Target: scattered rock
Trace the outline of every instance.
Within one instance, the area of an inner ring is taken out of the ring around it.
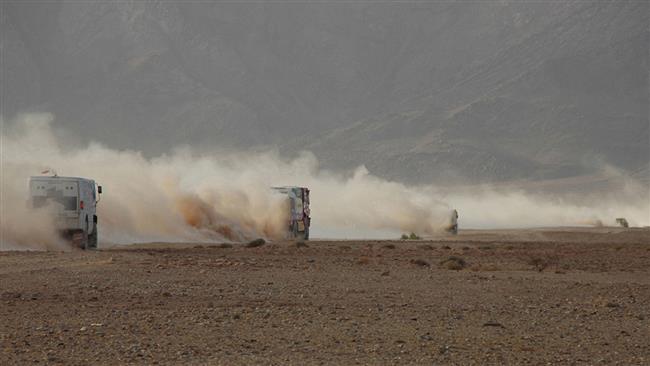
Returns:
[[[22,296],[22,294],[18,292],[4,292],[0,294],[0,299],[5,300],[16,299],[20,299]]]
[[[232,244],[227,243],[224,243],[217,245],[216,248],[221,248],[225,249],[227,248],[231,248],[233,247]]]
[[[397,247],[393,244],[385,244],[387,245],[383,245],[382,248],[387,249],[394,249]]]
[[[506,328],[501,323],[494,321],[489,321],[485,323],[484,322],[483,327],[493,327]]]
[[[441,249],[448,250],[452,249],[451,248],[450,246],[446,245],[444,246],[442,246]]]
[[[260,238],[253,240],[246,244],[246,247],[250,248],[263,246],[266,242],[263,238]]]
[[[415,259],[410,261],[412,262],[410,263],[420,266],[425,267],[429,267],[430,265],[430,263],[425,260],[421,259]]]
[[[309,247],[307,243],[303,241],[299,241],[295,243],[295,246],[298,248],[305,248]]]
[[[382,276],[388,276],[390,275],[390,271],[387,270],[387,271],[382,272],[381,275]]]

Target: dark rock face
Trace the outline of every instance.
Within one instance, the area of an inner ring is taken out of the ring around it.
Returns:
[[[6,119],[24,110],[47,110],[57,115],[56,123],[89,138],[121,148],[143,149],[148,155],[168,151],[168,147],[187,143],[204,149],[277,145],[287,154],[302,149],[313,150],[326,167],[348,168],[365,163],[372,173],[395,179],[427,182],[462,176],[474,181],[496,181],[522,178],[543,179],[589,174],[605,163],[641,177],[648,176],[648,43],[648,3],[639,1],[536,3],[502,1],[479,3],[389,4],[231,4],[155,2],[40,2],[3,2],[0,6],[3,100],[1,113]]]

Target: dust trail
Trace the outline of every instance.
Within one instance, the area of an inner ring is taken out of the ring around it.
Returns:
[[[312,233],[327,232],[336,238],[338,228],[363,232],[374,229],[398,233],[411,231],[425,235],[440,232],[449,222],[451,208],[459,208],[462,226],[494,228],[563,225],[578,225],[600,220],[606,224],[622,214],[634,225],[648,225],[650,218],[648,201],[638,200],[639,187],[633,186],[617,197],[599,197],[598,201],[576,204],[541,195],[533,195],[515,190],[504,192],[492,187],[469,187],[457,190],[432,186],[409,186],[375,177],[362,166],[350,173],[340,174],[319,169],[316,157],[306,152],[293,159],[283,159],[275,152],[259,153],[223,152],[216,154],[197,154],[189,148],[178,148],[164,155],[149,160],[136,151],[117,150],[95,143],[79,148],[71,148],[58,138],[51,124],[54,116],[47,114],[24,114],[5,124],[2,134],[1,183],[2,195],[0,228],[2,249],[17,247],[48,248],[61,247],[46,213],[34,213],[26,208],[28,177],[51,167],[62,176],[79,176],[93,178],[105,188],[98,207],[100,244],[152,241],[243,241],[258,237],[275,239],[283,237],[287,218],[286,202],[270,192],[269,187],[283,185],[307,186],[311,189],[313,226]]]

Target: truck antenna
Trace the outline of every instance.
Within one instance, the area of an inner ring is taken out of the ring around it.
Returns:
[[[44,175],[49,174],[47,173],[52,173],[54,177],[58,177],[58,175],[56,171],[53,169],[49,168],[47,169],[42,171],[41,174]]]

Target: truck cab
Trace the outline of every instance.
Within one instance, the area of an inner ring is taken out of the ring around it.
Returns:
[[[62,237],[69,240],[83,249],[97,249],[98,237],[98,220],[96,208],[102,190],[101,186],[97,186],[94,180],[80,177],[63,177],[55,175],[53,176],[34,176],[30,178],[29,186],[31,207],[35,209],[47,209],[53,216],[54,223]]]
[[[287,236],[292,239],[296,239],[309,240],[309,230],[311,221],[310,212],[310,206],[309,189],[304,187],[286,186],[281,187],[272,187],[273,191],[278,194],[286,195],[290,212],[288,214]]]
[[[458,219],[459,217],[457,209],[453,209],[451,213],[449,226],[447,226],[445,230],[450,233],[454,235],[458,235]]]

